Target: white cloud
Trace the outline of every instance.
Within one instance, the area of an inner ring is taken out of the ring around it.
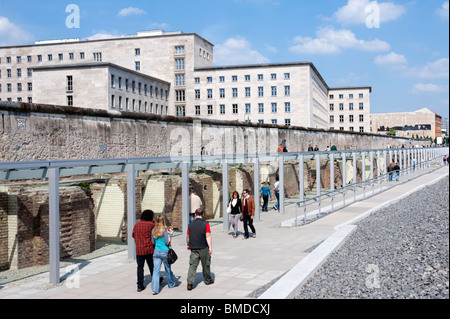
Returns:
[[[33,37],[29,32],[23,30],[11,22],[6,17],[0,16],[0,45],[2,46],[22,44],[31,41]]]
[[[385,55],[380,55],[375,57],[374,62],[375,64],[383,66],[386,65],[403,65],[407,63],[407,58],[403,55],[398,54],[394,52],[390,53]]]
[[[107,31],[102,30],[98,31],[94,30],[93,33],[95,33],[86,39],[89,40],[100,40],[104,39],[119,38],[123,36],[119,34],[115,31],[114,31],[111,33]]]
[[[336,54],[341,52],[345,49],[355,49],[363,51],[368,51],[375,52],[386,51],[390,49],[390,45],[387,43],[378,39],[370,41],[362,40],[357,39],[355,35],[352,31],[344,29],[338,30],[328,27],[320,28],[317,32],[317,38],[305,37],[299,36],[294,39],[294,44],[290,49],[290,51],[298,53],[315,54]]]
[[[253,64],[270,63],[269,59],[265,57],[257,51],[252,48],[251,43],[244,38],[236,37],[238,38],[231,38],[227,39],[225,43],[216,45],[214,51],[214,57],[215,65],[234,65],[249,64]]]
[[[449,1],[447,1],[443,3],[442,7],[437,10],[437,14],[441,17],[441,19],[445,21],[449,21]]]
[[[367,12],[366,9],[371,7],[370,5],[378,5],[380,15],[379,16],[380,22],[384,22],[396,20],[406,12],[406,10],[403,6],[395,4],[392,2],[379,2],[367,0],[349,0],[347,4],[334,13],[333,18],[339,22],[345,25],[352,25],[365,24],[367,19],[371,13],[371,11]]]
[[[134,7],[129,7],[127,8],[121,9],[118,14],[120,16],[133,16],[142,15],[146,13],[144,10]]]
[[[428,63],[422,67],[413,67],[408,70],[408,75],[413,77],[422,78],[428,78],[432,79],[443,78],[449,78],[449,58],[442,58],[436,61]]]
[[[448,90],[448,87],[443,85],[438,85],[430,83],[426,84],[420,83],[413,86],[412,92],[417,94],[426,93],[440,93],[444,92]]]

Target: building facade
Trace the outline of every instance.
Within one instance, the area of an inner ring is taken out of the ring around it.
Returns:
[[[177,116],[204,117],[215,119],[327,129],[350,130],[369,132],[368,117],[370,110],[370,88],[354,88],[330,89],[314,65],[310,62],[231,66],[221,67],[213,66],[213,44],[194,33],[156,31],[141,31],[136,34],[111,39],[87,40],[75,39],[37,42],[33,45],[0,47],[0,100],[51,104],[72,105],[79,107],[122,110]],[[136,85],[135,91],[128,91],[122,87],[127,79]],[[342,91],[345,98],[337,103],[333,110],[331,96],[339,97]],[[341,114],[339,110],[341,101],[348,110]],[[160,95],[152,101],[152,88]],[[351,104],[358,111],[352,114],[349,110]],[[146,84],[149,96],[144,95]],[[68,89],[71,82],[74,91]],[[339,122],[342,114],[344,122]],[[139,87],[140,82],[142,86],[139,94]],[[99,93],[93,88],[100,88]],[[355,98],[348,98],[352,93]]]
[[[392,128],[395,131],[397,136],[411,138],[424,138],[429,137],[434,138],[442,136],[442,117],[438,115],[434,112],[427,108],[423,108],[413,112],[383,113],[379,113],[371,114],[371,124],[373,133],[385,135],[389,133]]]
[[[330,88],[328,97],[329,99],[329,128],[331,129],[343,131],[370,132],[370,94],[372,91],[372,87],[344,87],[342,88]]]

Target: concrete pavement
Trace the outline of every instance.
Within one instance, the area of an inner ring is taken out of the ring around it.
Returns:
[[[358,202],[309,224],[300,227],[280,228],[281,222],[295,218],[293,206],[288,206],[284,216],[273,210],[261,214],[261,221],[255,224],[257,237],[244,240],[242,234],[236,239],[232,239],[232,232],[224,232],[222,224],[212,226],[213,250],[211,270],[216,283],[207,287],[203,282],[200,265],[197,271],[197,278],[192,291],[186,289],[189,254],[180,236],[174,237],[173,246],[179,257],[178,261],[171,267],[179,286],[169,289],[165,280],[162,284],[160,294],[153,296],[150,286],[141,293],[136,292],[136,263],[127,259],[126,251],[92,260],[78,265],[78,268],[72,271],[66,268],[61,269],[62,283],[56,286],[49,284],[49,273],[31,277],[24,280],[0,286],[0,299],[153,299],[246,299],[253,292],[271,283],[271,287],[260,297],[270,299],[290,298],[296,291],[315,271],[332,251],[345,241],[345,236],[335,236],[341,225],[352,225],[360,218],[406,196],[415,191],[448,175],[449,170],[447,166],[362,201]],[[145,285],[149,284],[150,275],[147,267],[145,273]],[[240,232],[243,232],[243,224],[239,223]]]

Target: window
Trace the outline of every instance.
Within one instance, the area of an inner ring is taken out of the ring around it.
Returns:
[[[197,89],[196,91],[195,89],[195,99],[200,99],[201,97],[200,92],[201,91]]]
[[[224,76],[220,76],[219,78],[219,82],[223,83],[224,81],[225,83],[225,77]]]
[[[17,69],[17,77],[20,78],[22,77],[22,71],[19,67],[19,69]]]
[[[258,80],[262,81],[263,79],[264,81],[264,78],[263,74],[258,74]]]
[[[73,76],[69,75],[66,79],[67,79],[67,91],[73,91]]]
[[[122,96],[119,96],[118,102],[119,104],[119,109],[122,110]]]
[[[273,103],[271,104],[272,108],[272,113],[277,113],[277,103]]]
[[[102,60],[102,53],[100,52],[96,52],[98,53],[93,53],[94,61],[101,62]]]
[[[176,46],[175,49],[175,54],[177,55],[181,55],[185,54],[185,47],[183,46]]]
[[[286,126],[290,126],[291,124],[291,120],[289,119],[285,119],[285,124]]]
[[[31,68],[27,68],[27,76],[30,77],[32,76],[32,69]]]
[[[200,83],[200,79],[201,78],[197,77],[194,79],[194,83],[199,84]]]
[[[285,86],[285,96],[290,96],[290,86]]]
[[[245,114],[250,114],[251,112],[251,104],[245,104]]]
[[[264,120],[258,120],[259,125],[260,124],[264,124]]]
[[[207,108],[208,115],[213,115],[213,106],[212,105],[208,105]]]
[[[32,103],[32,97],[28,97],[28,103]]]
[[[245,81],[250,81],[251,80],[251,76],[249,75],[245,75]]]
[[[12,92],[12,86],[9,82],[7,85],[7,92]]]
[[[364,133],[364,127],[359,127],[359,132]]]
[[[114,109],[115,107],[115,95],[111,95],[111,108]]]
[[[264,103],[259,103],[258,106],[258,112],[260,113],[264,113]]]
[[[125,79],[125,88],[127,92],[129,89],[129,80],[127,79]]]
[[[364,115],[359,115],[359,122],[364,122]]]
[[[263,97],[264,95],[264,88],[262,87],[258,87],[258,95],[259,97]]]
[[[11,57],[7,57],[6,59],[8,64],[9,63],[10,65],[11,61]]]
[[[285,102],[285,111],[286,113],[290,113],[291,109],[291,103],[289,102]]]
[[[245,96],[247,97],[251,97],[251,88],[250,87],[246,87],[245,90]]]
[[[27,56],[27,62],[31,63],[32,61],[32,56]]]
[[[42,62],[42,55],[38,55],[37,58],[38,56],[38,62]]]
[[[67,96],[67,105],[69,106],[73,106],[73,96],[69,96],[71,95]]]
[[[111,75],[111,88],[115,88],[115,76],[113,75]]]
[[[7,77],[10,78],[12,77],[11,73],[11,69],[7,69]]]
[[[84,52],[80,52],[80,59],[83,60],[85,59],[85,53]]]
[[[213,82],[212,77],[207,77],[207,83],[212,83]]]
[[[330,95],[329,98],[330,100],[334,99],[334,95]]]
[[[220,98],[225,98],[225,89],[224,88],[220,88],[219,92],[220,90]]]
[[[118,87],[121,91],[122,87],[122,77],[119,77],[118,80]]]
[[[136,48],[135,50],[135,54],[136,56],[140,56],[140,48]]]
[[[339,110],[342,111],[344,110],[344,105],[345,104],[341,103],[339,105]]]
[[[208,89],[207,92],[207,97],[208,99],[212,99],[213,97],[213,90],[212,89]]]
[[[185,70],[185,59],[175,59],[176,64],[176,68],[174,69],[179,70]]]
[[[359,103],[359,110],[364,110],[364,103]]]
[[[354,110],[354,108],[353,103],[349,103],[349,109],[350,111]]]
[[[136,71],[140,71],[141,70],[141,66],[139,61],[136,61],[135,63],[135,67]]]
[[[285,73],[284,76],[285,80],[289,80],[290,78],[290,73]]]
[[[17,90],[18,92],[22,92],[22,85],[23,84],[19,83],[17,85]]]
[[[32,90],[32,83],[30,82],[28,83],[27,84],[27,88],[30,93]]]
[[[63,54],[59,53],[61,54],[58,54],[59,61],[63,61]]]
[[[277,119],[272,119],[271,123],[272,121],[272,124],[276,125],[277,123]]]
[[[353,115],[349,115],[349,122],[352,123],[354,122],[354,116]]]
[[[233,88],[232,91],[232,96],[233,98],[237,98],[238,96],[238,89],[237,88]]]
[[[174,76],[176,77],[176,86],[185,86],[185,75],[183,74],[179,75]]]
[[[238,77],[234,75],[233,77],[232,75],[232,82],[237,82],[238,81]]]
[[[330,111],[334,111],[334,104],[330,104]]]
[[[136,86],[136,82],[134,81],[132,81],[132,92],[135,93]]]
[[[277,95],[277,88],[276,86],[272,86],[271,89],[272,97],[276,97]]]
[[[349,94],[349,99],[353,99],[353,94]]]
[[[233,114],[238,114],[238,104],[233,104],[232,106],[233,110]]]
[[[275,74],[271,74],[271,80],[276,80],[277,79],[277,75]]]
[[[200,115],[201,113],[200,112],[201,108],[200,110],[200,105],[196,105],[195,108],[195,113],[196,115]]]
[[[359,98],[363,98],[364,96],[364,94],[360,93],[359,96]]]
[[[225,105],[221,104],[223,105],[220,105],[220,114],[225,114]]]
[[[184,102],[185,100],[185,90],[176,90],[176,101],[179,102]]]
[[[334,115],[331,115],[330,118],[330,123],[334,123]]]
[[[69,59],[72,60],[74,59],[74,53],[69,53]]]
[[[342,123],[344,122],[344,115],[340,115],[339,118],[339,122]]]
[[[17,56],[17,63],[21,63],[22,59],[21,61],[21,56]]]
[[[344,95],[343,94],[339,94],[339,99],[343,99],[344,97]]]

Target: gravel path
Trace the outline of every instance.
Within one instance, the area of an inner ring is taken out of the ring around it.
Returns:
[[[375,213],[358,223],[358,228],[340,249],[332,255],[318,272],[304,286],[295,299],[449,299],[449,180],[446,178],[381,211]]]

